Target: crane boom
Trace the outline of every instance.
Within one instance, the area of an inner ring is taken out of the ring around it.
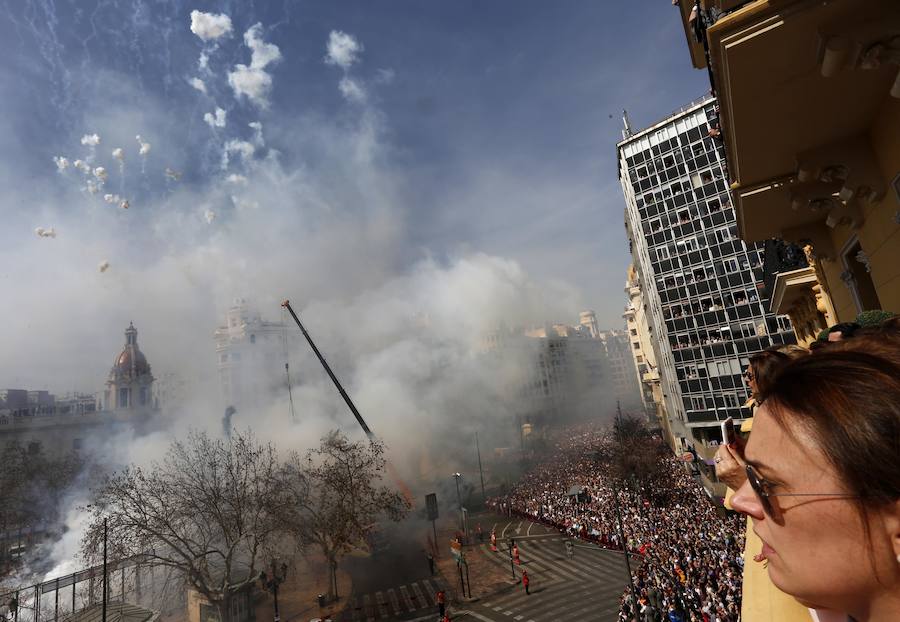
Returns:
[[[286,308],[303,334],[321,364],[331,379],[338,391],[353,414],[361,427],[369,439],[374,439],[375,436],[366,423],[349,396],[314,343],[310,336],[300,321],[297,315],[292,308],[288,300],[282,301],[282,307]]]

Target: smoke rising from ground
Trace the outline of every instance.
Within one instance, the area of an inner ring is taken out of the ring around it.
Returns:
[[[514,414],[506,389],[525,378],[530,360],[491,361],[480,354],[483,339],[498,328],[574,320],[583,304],[578,293],[564,282],[537,282],[515,261],[462,245],[435,250],[423,242],[415,227],[431,207],[409,199],[405,169],[399,164],[389,119],[361,86],[390,88],[394,77],[379,73],[370,79],[344,77],[338,88],[354,104],[330,116],[307,109],[267,109],[272,86],[282,68],[280,48],[263,40],[261,24],[247,29],[243,40],[251,52],[250,66],[218,67],[202,52],[203,80],[191,77],[195,55],[170,70],[176,83],[197,102],[173,111],[165,94],[146,89],[135,75],[112,70],[93,71],[78,114],[59,117],[68,129],[49,145],[3,142],[4,156],[38,149],[46,170],[28,184],[12,183],[14,172],[0,172],[2,206],[29,206],[28,210],[1,208],[17,243],[0,246],[4,285],[21,302],[0,311],[6,347],[0,352],[0,377],[10,386],[55,390],[100,391],[131,320],[157,379],[172,372],[186,382],[183,400],[163,413],[171,429],[150,439],[123,441],[110,462],[148,463],[162,455],[167,439],[192,427],[220,430],[223,409],[212,334],[235,297],[248,298],[269,321],[282,319],[280,301],[289,298],[373,430],[387,442],[389,452],[403,473],[422,479],[445,477],[451,465],[473,460],[471,432],[491,430],[498,443],[510,435]],[[332,427],[359,435],[356,423],[305,345],[289,350],[296,420],[292,422],[284,390],[259,409],[240,411],[232,422],[287,450],[304,450]],[[190,30],[224,54],[233,22],[225,15],[191,15]],[[333,31],[325,45],[328,62],[345,71],[357,62],[364,44],[340,31]],[[230,87],[237,97],[237,109],[209,115],[209,93],[223,93]],[[130,164],[126,189],[106,193],[101,186],[124,179],[124,161],[140,156],[141,170]],[[100,138],[116,151],[95,154]],[[480,200],[488,210],[494,197],[486,193]]]

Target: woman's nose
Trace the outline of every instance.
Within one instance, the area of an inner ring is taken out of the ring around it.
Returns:
[[[734,510],[750,516],[758,520],[764,518],[764,513],[762,504],[758,496],[750,484],[748,479],[744,482],[731,498],[731,505]]]

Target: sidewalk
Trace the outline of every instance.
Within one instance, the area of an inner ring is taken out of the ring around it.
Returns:
[[[278,589],[278,602],[281,622],[308,622],[313,619],[322,618],[329,614],[336,619],[347,603],[346,599],[351,589],[350,577],[338,567],[337,578],[339,599],[321,608],[317,604],[317,595],[327,593],[327,577],[325,563],[316,559],[308,560],[299,557],[294,560],[294,564],[289,570],[285,581]],[[267,622],[274,619],[274,596],[268,592],[258,592],[255,604],[255,619],[259,622]]]
[[[457,533],[458,527],[455,517],[450,516],[438,522],[437,529],[439,556],[436,560],[436,570],[448,592],[449,600],[456,603],[472,602],[493,594],[517,584],[520,580],[520,573],[513,582],[511,572],[486,557],[473,533],[470,543],[464,545],[462,550],[468,565],[468,578],[467,589],[471,584],[471,595],[462,596],[459,568],[450,551],[450,542]],[[490,533],[489,528],[484,532],[484,544],[489,547]],[[470,520],[470,527],[478,522],[479,516],[472,516]],[[463,579],[466,577],[466,567],[462,566]],[[482,528],[488,521],[483,520]]]

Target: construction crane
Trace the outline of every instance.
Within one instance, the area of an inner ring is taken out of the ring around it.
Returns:
[[[289,313],[301,331],[323,367],[366,435],[371,440],[376,440],[376,436],[368,426],[362,416],[321,353],[316,346],[295,312],[290,305],[289,300],[283,300],[282,305]],[[396,483],[409,503],[413,504],[413,497],[410,489],[397,472],[392,463],[388,460],[386,466],[389,475]]]

